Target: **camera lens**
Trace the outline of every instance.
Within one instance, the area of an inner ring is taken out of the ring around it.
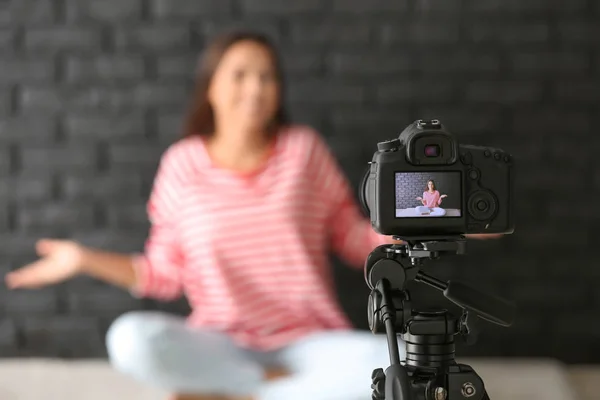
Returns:
[[[433,144],[435,145],[426,145],[424,149],[425,156],[428,157],[438,157],[440,154],[440,149],[439,145]]]

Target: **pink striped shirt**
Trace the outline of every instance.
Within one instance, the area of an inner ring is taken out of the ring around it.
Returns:
[[[350,329],[350,324],[337,302],[329,266],[329,250],[334,251],[351,266],[362,269],[366,257],[378,245],[391,241],[375,232],[354,201],[350,186],[323,139],[312,129],[301,125],[283,129],[276,141],[273,152],[260,170],[252,174],[242,175],[213,165],[200,137],[187,138],[174,144],[163,154],[147,208],[152,226],[143,254],[134,257],[139,284],[132,292],[137,296],[169,301],[185,294],[193,310],[187,321],[191,326],[226,332],[240,345],[264,350],[278,348],[312,332],[334,329]]]

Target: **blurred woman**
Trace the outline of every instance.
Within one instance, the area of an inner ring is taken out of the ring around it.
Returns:
[[[121,316],[112,324],[107,335],[108,354],[114,368],[140,381],[176,393],[175,398],[192,399],[201,394],[225,395],[245,399],[360,400],[371,397],[371,370],[389,365],[386,336],[354,331],[337,302],[327,259],[331,249],[349,264],[361,269],[368,254],[377,246],[393,240],[375,233],[353,200],[351,188],[322,138],[310,127],[289,124],[282,102],[283,82],[278,56],[269,41],[259,34],[237,32],[220,36],[208,46],[201,63],[194,98],[182,139],[171,145],[162,157],[147,207],[152,226],[143,254],[116,254],[88,248],[71,241],[44,239],[36,247],[41,259],[5,277],[10,288],[32,288],[60,282],[82,272],[129,290],[137,296],[171,301],[185,293],[193,311],[187,320],[151,311],[134,311]],[[284,369],[288,374],[276,380],[266,380],[270,370]]]

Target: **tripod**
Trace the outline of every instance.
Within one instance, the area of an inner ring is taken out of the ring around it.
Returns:
[[[405,242],[400,244],[378,246],[368,257],[365,264],[365,279],[371,291],[368,306],[368,321],[372,333],[386,332],[389,350],[390,365],[385,371],[381,368],[374,370],[372,376],[372,400],[489,400],[484,383],[471,366],[455,362],[455,335],[461,334],[468,344],[474,343],[477,331],[477,317],[502,326],[510,326],[515,312],[514,304],[456,282],[443,282],[419,270],[426,259],[437,259],[446,255],[465,254],[466,242],[464,236],[447,236],[449,237],[394,238]],[[463,315],[458,318],[443,309],[424,311],[412,310],[410,293],[406,288],[406,284],[413,280],[433,287],[443,292],[445,297],[463,309]],[[405,341],[406,360],[401,362],[398,349],[397,334]]]

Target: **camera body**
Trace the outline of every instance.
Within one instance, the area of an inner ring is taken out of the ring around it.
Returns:
[[[418,120],[405,128],[398,138],[378,143],[378,149],[374,154],[368,170],[363,178],[359,193],[362,205],[370,216],[373,228],[380,234],[404,237],[441,237],[451,235],[482,233],[512,233],[514,229],[513,195],[514,191],[514,161],[511,155],[498,148],[459,144],[457,139],[437,120]]]

